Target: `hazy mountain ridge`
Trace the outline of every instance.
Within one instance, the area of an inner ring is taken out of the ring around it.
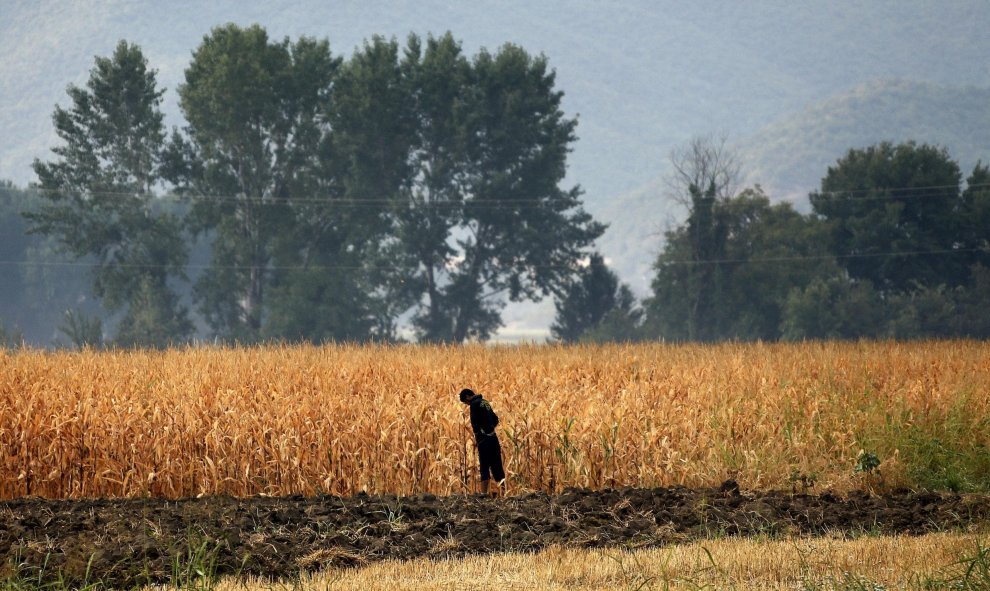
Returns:
[[[896,142],[912,140],[944,146],[960,164],[967,176],[978,161],[990,159],[990,88],[942,86],[906,80],[891,80],[867,84],[782,119],[766,127],[743,143],[741,150],[746,159],[744,166],[750,182],[759,182],[780,197],[805,198],[808,190],[817,186],[829,166],[849,149],[863,147],[885,140]]]
[[[22,184],[31,179],[30,159],[45,156],[54,141],[49,117],[54,103],[65,103],[65,84],[84,82],[94,55],[107,55],[120,37],[141,44],[167,90],[165,108],[173,123],[179,123],[174,92],[191,53],[211,26],[230,21],[264,24],[274,37],[308,35],[329,38],[334,52],[344,55],[373,34],[404,38],[410,32],[425,34],[452,30],[470,52],[511,41],[547,55],[557,72],[567,111],[580,116],[579,137],[571,163],[572,180],[587,187],[589,203],[629,191],[649,181],[671,147],[697,133],[726,130],[735,138],[750,134],[780,116],[848,88],[877,78],[910,77],[935,83],[985,85],[990,82],[990,65],[981,57],[990,54],[990,12],[981,0],[967,0],[934,7],[922,0],[862,5],[851,0],[816,7],[779,1],[754,7],[726,0],[702,5],[636,0],[618,6],[600,2],[555,0],[534,5],[518,0],[489,4],[464,4],[433,0],[411,3],[395,1],[372,3],[344,0],[332,3],[279,1],[267,3],[224,0],[206,4],[185,0],[163,3],[146,0],[7,0],[0,10],[0,34],[10,49],[0,61],[0,175]]]

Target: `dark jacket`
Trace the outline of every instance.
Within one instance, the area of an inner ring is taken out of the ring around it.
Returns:
[[[499,421],[497,416],[488,401],[484,400],[480,394],[474,394],[476,395],[468,400],[470,407],[470,417],[472,428],[477,439],[494,436],[496,427]]]

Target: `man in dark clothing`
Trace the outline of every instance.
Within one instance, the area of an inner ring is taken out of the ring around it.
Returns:
[[[481,476],[481,490],[483,494],[488,494],[490,478],[494,478],[500,489],[504,490],[505,478],[499,441],[495,431],[499,421],[498,417],[488,401],[484,400],[482,396],[469,389],[465,389],[460,392],[460,401],[470,406],[470,417],[472,429],[474,433],[478,450]]]

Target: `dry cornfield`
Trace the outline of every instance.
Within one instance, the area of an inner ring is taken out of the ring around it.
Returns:
[[[583,487],[715,485],[731,475],[745,488],[912,486],[925,471],[939,470],[922,462],[989,449],[990,438],[990,344],[975,342],[860,343],[462,347],[424,346],[314,346],[85,352],[0,351],[0,496],[86,497],[293,494],[378,492],[451,494],[472,491],[478,473],[465,407],[455,398],[462,386],[485,394],[501,417],[500,436],[513,491]],[[861,448],[875,454],[883,463],[869,474],[854,471]]]

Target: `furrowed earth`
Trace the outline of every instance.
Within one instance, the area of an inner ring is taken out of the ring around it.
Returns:
[[[714,536],[795,535],[919,534],[950,528],[984,527],[990,523],[990,496],[899,490],[877,494],[855,491],[845,494],[740,491],[732,480],[715,489],[659,488],[655,489],[585,490],[569,489],[558,495],[535,493],[492,500],[479,496],[437,496],[271,497],[240,498],[51,500],[28,498],[0,502],[0,550],[6,575],[59,576],[71,583],[97,578],[106,584],[122,586],[168,580],[176,565],[196,558],[213,563],[217,573],[289,578],[303,570],[360,565],[376,560],[455,556],[502,551],[536,550],[549,546],[641,548],[666,545]]]

